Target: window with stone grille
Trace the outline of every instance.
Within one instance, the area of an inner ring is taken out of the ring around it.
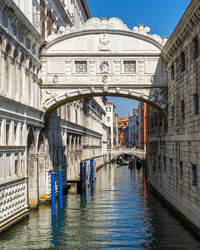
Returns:
[[[181,162],[183,161],[179,162],[178,174],[178,178],[181,180],[183,180],[183,162]]]
[[[136,72],[136,61],[124,61],[124,73],[129,74],[135,74]]]
[[[79,74],[83,74],[87,73],[87,61],[75,61],[75,73]]]
[[[185,119],[185,106],[184,101],[181,101],[181,119]]]

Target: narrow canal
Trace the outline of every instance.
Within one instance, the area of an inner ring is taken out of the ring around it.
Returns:
[[[46,206],[40,207],[39,211],[32,211],[29,218],[24,220],[0,235],[0,249],[49,249],[53,248],[60,249],[180,249],[195,250],[200,249],[200,242],[194,237],[192,233],[188,230],[161,204],[157,198],[147,192],[146,187],[143,181],[143,175],[142,170],[129,170],[127,166],[119,167],[113,164],[102,168],[97,174],[97,180],[95,189],[92,196],[82,197],[77,194],[65,196],[63,212],[58,214],[54,221],[51,220],[51,212],[50,207]]]

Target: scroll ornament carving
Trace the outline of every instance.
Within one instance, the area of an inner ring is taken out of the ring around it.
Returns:
[[[167,89],[155,89],[151,95],[151,98],[153,102],[155,102],[164,109],[168,108],[167,107],[167,93],[168,95]]]
[[[52,99],[53,98],[57,103],[57,94],[53,92],[49,91],[46,91],[46,93],[47,97],[46,97],[44,102],[43,105],[45,105],[48,101]]]

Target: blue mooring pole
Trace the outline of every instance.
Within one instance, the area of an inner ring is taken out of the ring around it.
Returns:
[[[59,208],[63,208],[63,192],[62,177],[62,170],[61,165],[58,170],[59,180]]]
[[[82,194],[83,186],[83,163],[81,160],[80,165],[80,190]]]
[[[52,216],[56,216],[56,203],[55,188],[55,172],[53,169],[51,172],[51,204],[52,212]]]
[[[93,166],[94,160],[92,157],[90,160],[90,183],[91,191],[93,188]]]
[[[85,191],[87,188],[87,163],[88,162],[84,161],[84,185]]]

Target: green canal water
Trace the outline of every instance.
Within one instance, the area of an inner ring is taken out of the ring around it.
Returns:
[[[52,221],[50,207],[46,206],[40,207],[38,211],[31,212],[29,219],[26,219],[1,234],[0,235],[0,249],[180,249],[195,250],[200,249],[200,242],[193,234],[162,205],[158,199],[147,191],[144,183],[142,170],[129,170],[127,166],[119,167],[115,165],[108,165],[97,172],[97,179],[92,196],[89,192],[87,197],[77,194],[64,196],[64,207],[63,211],[57,210],[57,217]]]

